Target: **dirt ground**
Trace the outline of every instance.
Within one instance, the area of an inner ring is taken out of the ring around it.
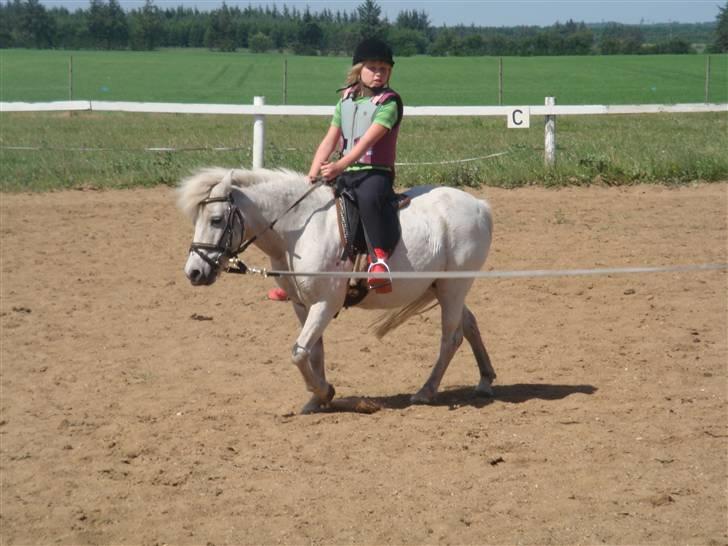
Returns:
[[[228,545],[232,544],[727,544],[728,426],[727,420],[728,288],[726,271],[477,281],[467,301],[477,316],[498,376],[493,400],[473,396],[478,374],[471,352],[463,345],[451,364],[435,406],[410,406],[408,397],[425,381],[438,349],[439,313],[432,309],[378,343],[367,327],[376,315],[357,310],[343,312],[326,333],[328,374],[340,397],[371,396],[383,409],[370,415],[352,413],[296,414],[309,397],[289,355],[298,327],[290,306],[264,299],[272,280],[226,275],[209,288],[192,288],[182,272],[192,231],[175,206],[171,188],[127,191],[82,191],[0,196],[1,264],[0,536],[2,544]],[[663,187],[478,190],[494,207],[495,237],[487,269],[507,270],[724,263],[728,261],[728,182],[671,189]],[[248,262],[267,265],[255,249]]]

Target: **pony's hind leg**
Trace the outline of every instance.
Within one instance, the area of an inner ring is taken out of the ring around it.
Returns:
[[[468,307],[464,305],[463,312],[463,330],[464,336],[470,345],[476,360],[480,374],[479,384],[476,388],[476,392],[483,395],[488,396],[492,396],[492,382],[496,379],[496,374],[492,366],[491,361],[481,337],[477,322],[475,317]]]
[[[441,308],[441,334],[440,353],[428,379],[421,389],[411,397],[413,403],[429,404],[433,402],[437,394],[442,379],[453,356],[463,341],[463,309],[465,296],[472,284],[473,280],[439,280],[436,284],[436,292]]]

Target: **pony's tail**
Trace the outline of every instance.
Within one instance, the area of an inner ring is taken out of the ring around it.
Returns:
[[[406,306],[384,314],[371,323],[370,327],[375,327],[375,335],[379,340],[388,333],[401,325],[411,317],[425,312],[435,307],[438,303],[431,304],[436,297],[434,290],[431,288],[426,291],[417,299]]]

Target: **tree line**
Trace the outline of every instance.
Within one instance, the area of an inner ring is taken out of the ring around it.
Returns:
[[[39,0],[8,0],[0,3],[0,48],[115,49],[152,50],[161,47],[191,47],[227,51],[247,48],[253,52],[284,51],[308,55],[326,55],[349,54],[362,37],[376,36],[388,40],[397,56],[423,54],[446,56],[514,55],[518,56],[557,55],[689,53],[696,51],[694,43],[703,43],[710,52],[728,52],[728,4],[719,8],[716,22],[689,24],[624,25],[616,23],[588,24],[571,20],[546,27],[529,26],[507,27],[445,26],[433,27],[425,10],[403,10],[392,23],[381,15],[381,7],[373,0],[365,0],[352,12],[325,10],[313,13],[307,8],[267,6],[230,7],[224,1],[218,9],[208,11],[179,7],[162,9],[150,0],[141,8],[124,11],[117,0],[90,0],[88,8],[71,11],[63,7],[46,8]]]

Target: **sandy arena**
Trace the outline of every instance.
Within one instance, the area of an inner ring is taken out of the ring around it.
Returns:
[[[289,354],[299,326],[289,305],[265,300],[271,279],[226,275],[210,288],[192,288],[182,271],[193,230],[175,207],[172,188],[145,190],[0,195],[1,264],[0,541],[3,545],[446,544],[727,544],[728,275],[722,271],[476,281],[467,301],[478,319],[498,377],[493,400],[473,395],[478,371],[467,344],[458,351],[444,379],[437,405],[412,406],[408,398],[426,380],[439,348],[439,317],[436,309],[414,319],[379,343],[367,328],[376,315],[357,310],[342,312],[325,337],[328,376],[340,397],[368,396],[383,409],[373,414],[341,413],[297,415],[309,396]],[[478,189],[492,203],[496,230],[487,269],[549,269],[717,263],[728,262],[728,182],[680,187]],[[268,265],[256,249],[247,254],[250,264]]]

